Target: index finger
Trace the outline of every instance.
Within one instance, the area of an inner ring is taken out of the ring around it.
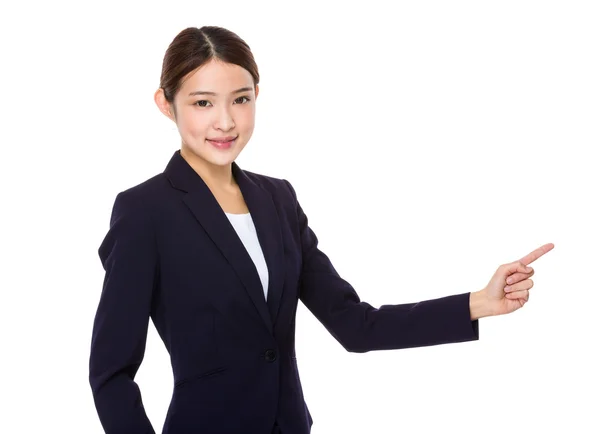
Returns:
[[[523,264],[527,265],[533,262],[554,248],[554,244],[553,243],[549,243],[542,246],[521,258],[520,260]]]

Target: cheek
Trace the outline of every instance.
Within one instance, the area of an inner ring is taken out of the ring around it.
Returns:
[[[238,127],[244,130],[245,131],[249,132],[253,131],[255,122],[255,114],[254,110],[249,110],[248,112],[243,114],[239,119],[237,123],[238,123]]]
[[[178,123],[178,127],[180,132],[185,135],[200,136],[205,134],[209,123],[206,117],[199,116],[192,113],[185,113],[179,118]]]

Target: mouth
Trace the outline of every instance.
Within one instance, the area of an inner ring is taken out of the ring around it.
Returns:
[[[234,143],[237,138],[237,136],[227,136],[229,137],[210,139],[206,139],[210,144],[218,148],[219,149],[227,149],[231,147]]]

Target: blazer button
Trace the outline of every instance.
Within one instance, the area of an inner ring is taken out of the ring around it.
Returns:
[[[275,361],[277,357],[277,353],[275,350],[271,349],[270,349],[265,352],[265,360],[269,362],[271,362]]]

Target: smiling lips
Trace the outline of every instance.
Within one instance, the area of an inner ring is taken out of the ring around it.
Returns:
[[[206,140],[214,146],[220,149],[227,149],[231,147],[237,137],[235,136],[230,136],[226,137],[210,139]]]

